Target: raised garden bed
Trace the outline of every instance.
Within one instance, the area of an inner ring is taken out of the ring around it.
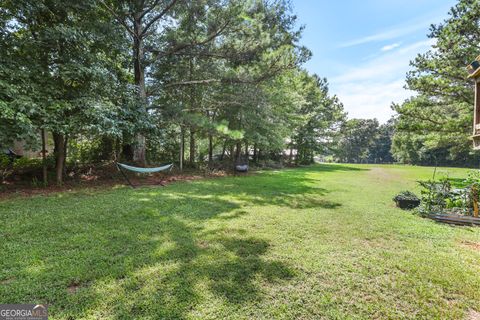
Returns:
[[[454,214],[432,214],[428,217],[436,221],[450,224],[461,225],[473,225],[480,226],[480,218],[478,217],[469,216]]]

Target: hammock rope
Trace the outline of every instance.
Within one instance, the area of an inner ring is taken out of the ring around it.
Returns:
[[[122,174],[125,179],[133,189],[135,187],[128,178],[124,171],[123,172],[122,167],[123,169],[138,173],[154,173],[164,171],[169,171],[173,168],[173,164],[170,164],[159,167],[149,168],[144,168],[132,166],[116,162],[117,167],[118,169]]]

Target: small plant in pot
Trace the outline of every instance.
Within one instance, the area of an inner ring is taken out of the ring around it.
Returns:
[[[394,197],[393,200],[399,208],[404,209],[412,209],[418,207],[420,204],[420,199],[413,193],[409,191],[403,191]]]

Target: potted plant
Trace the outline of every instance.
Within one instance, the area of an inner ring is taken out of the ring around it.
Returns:
[[[394,197],[393,199],[398,207],[402,209],[412,209],[418,207],[420,204],[420,199],[413,193],[409,191],[403,191]]]

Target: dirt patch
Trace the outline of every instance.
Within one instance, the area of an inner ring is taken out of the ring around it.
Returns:
[[[480,251],[480,243],[476,242],[468,241],[463,241],[460,243],[464,246],[477,251]],[[478,319],[480,320],[480,318]]]
[[[45,187],[32,187],[20,185],[10,187],[6,189],[1,190],[0,195],[0,201],[5,200],[16,197],[29,197],[39,195],[45,195],[57,193],[62,192],[71,192],[84,190],[89,189],[97,190],[98,189],[106,189],[123,184],[123,182],[119,180],[105,180],[101,181],[95,181],[90,183],[86,183],[66,182],[63,186],[59,186],[53,185]]]
[[[73,281],[72,280],[66,289],[67,293],[73,295],[79,293],[77,292],[83,289],[81,288],[86,288],[90,286],[91,284],[89,281],[82,283],[80,281],[76,280]]]
[[[467,314],[465,320],[480,320],[480,312],[474,310],[470,310]]]
[[[199,240],[197,243],[198,247],[202,249],[206,249],[210,247],[210,245],[208,241],[204,240]]]
[[[398,173],[392,172],[393,171],[385,168],[378,167],[374,167],[368,171],[369,176],[376,180],[381,181],[388,181],[397,180],[401,179],[401,177]]]
[[[75,281],[71,283],[67,288],[67,292],[70,294],[74,294],[79,290],[80,286],[81,285],[77,282]]]
[[[128,187],[127,183],[124,179],[120,178],[104,179],[83,179],[80,181],[66,181],[63,186],[52,185],[45,187],[34,187],[27,185],[16,184],[3,185],[3,190],[0,188],[0,201],[15,197],[28,197],[38,195],[45,195],[63,192],[71,192],[80,191],[88,189],[98,190],[105,189],[110,189],[116,186],[124,185]],[[207,175],[187,173],[183,174],[179,173],[175,173],[165,176],[154,174],[149,176],[141,177],[129,176],[130,180],[135,187],[143,187],[150,186],[154,187],[163,186],[179,181],[189,181],[198,180],[206,178],[214,178],[232,175],[221,172]],[[246,175],[250,175],[254,173],[249,173]]]
[[[5,285],[12,283],[15,279],[16,278],[6,278],[8,279],[0,280],[0,284]]]

